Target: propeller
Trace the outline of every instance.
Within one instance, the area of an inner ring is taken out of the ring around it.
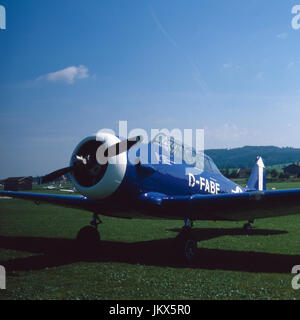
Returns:
[[[60,169],[51,173],[47,175],[42,177],[42,184],[45,184],[51,182],[55,180],[61,176],[70,172],[73,171],[73,170],[75,166],[74,165],[72,166]]]
[[[91,160],[90,154],[86,158],[77,155],[76,160],[72,166],[66,167],[55,171],[42,177],[41,181],[43,184],[51,182],[57,179],[61,176],[68,173],[72,172],[76,169],[83,169],[89,167],[89,163]],[[107,163],[107,159],[118,155],[126,151],[127,151],[142,140],[142,136],[137,136],[120,142],[105,149],[104,154],[105,161],[103,163]]]
[[[118,155],[132,148],[133,146],[142,141],[142,136],[136,136],[120,142],[116,144],[111,146],[105,150],[104,155],[106,158],[110,158]]]

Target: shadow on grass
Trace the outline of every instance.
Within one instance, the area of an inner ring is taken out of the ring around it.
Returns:
[[[84,255],[79,254],[76,240],[68,239],[24,237],[0,237],[0,248],[29,252],[36,255],[23,258],[19,258],[1,262],[0,264],[6,267],[8,274],[16,271],[37,270],[70,264],[81,261],[94,262],[113,262],[154,266],[181,268],[187,267],[210,270],[227,270],[234,271],[276,273],[290,273],[293,266],[300,263],[300,255],[273,254],[268,253],[236,251],[216,249],[208,249],[204,248],[198,249],[197,257],[194,265],[188,265],[178,258],[178,253],[174,248],[174,239],[164,239],[147,241],[132,243],[126,243],[107,241],[102,241],[97,250],[89,254],[86,249]],[[245,233],[239,229],[195,229],[194,234],[198,241],[201,241],[225,235],[245,235]],[[250,235],[270,236],[287,233],[284,231],[258,230],[252,230]],[[171,231],[180,231],[174,229]]]
[[[198,242],[207,240],[223,236],[268,236],[284,234],[288,233],[287,231],[275,230],[271,230],[257,229],[253,228],[252,230],[246,231],[241,228],[227,228],[229,229],[223,228],[193,228],[192,231],[194,236],[197,240]],[[181,228],[175,228],[173,229],[167,229],[167,231],[171,231],[177,233],[181,232]]]

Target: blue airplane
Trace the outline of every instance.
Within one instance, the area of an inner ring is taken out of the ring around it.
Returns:
[[[121,218],[172,219],[181,220],[185,222],[182,230],[176,238],[176,242],[180,255],[188,261],[192,261],[196,254],[197,244],[192,232],[193,221],[200,220],[223,221],[249,221],[243,227],[249,231],[255,219],[295,214],[300,213],[300,189],[290,190],[267,191],[265,166],[261,157],[257,158],[250,177],[246,187],[242,187],[223,176],[210,157],[204,154],[198,153],[162,133],[158,134],[150,143],[143,143],[141,136],[121,141],[117,136],[105,132],[85,138],[77,145],[71,157],[70,166],[56,171],[42,178],[42,183],[48,183],[67,173],[71,174],[73,185],[82,196],[72,196],[1,191],[0,196],[10,197],[31,200],[38,204],[46,203],[89,211],[94,215],[90,226],[86,226],[79,231],[77,237],[79,248],[91,249],[96,248],[100,240],[98,226],[101,222],[99,215]],[[202,155],[200,165],[197,161],[192,164],[186,159],[192,155],[196,157]]]

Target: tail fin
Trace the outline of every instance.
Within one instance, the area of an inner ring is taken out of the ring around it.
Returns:
[[[266,190],[266,170],[263,161],[261,157],[257,157],[256,163],[255,164],[253,168],[248,182],[246,186],[246,191],[262,191]]]

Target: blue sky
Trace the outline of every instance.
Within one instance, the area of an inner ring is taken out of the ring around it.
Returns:
[[[0,4],[5,6],[7,14],[7,30],[0,30],[0,146],[1,154],[0,177],[43,174],[67,165],[73,149],[82,138],[104,128],[117,129],[118,120],[127,120],[130,128],[182,128],[205,128],[205,148],[233,147],[247,145],[271,145],[300,147],[300,83],[299,79],[300,61],[300,31],[293,30],[291,26],[292,15],[291,10],[298,0],[254,0],[250,1],[230,0],[150,0],[100,0],[74,1],[0,0]]]

